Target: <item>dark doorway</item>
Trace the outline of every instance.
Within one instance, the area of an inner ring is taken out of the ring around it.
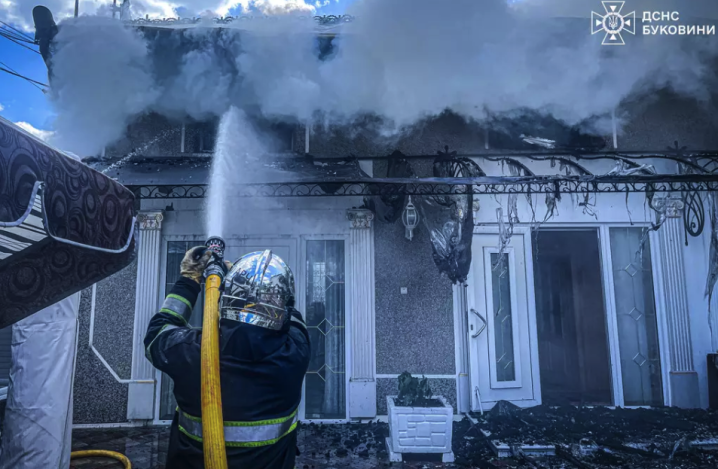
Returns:
[[[541,230],[534,233],[534,268],[537,326],[539,350],[540,376],[543,403],[551,405],[612,405],[611,384],[599,245],[597,230],[579,230],[563,231]]]

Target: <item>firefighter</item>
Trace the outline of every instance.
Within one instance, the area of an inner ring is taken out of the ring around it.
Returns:
[[[301,397],[303,380],[309,364],[310,354],[309,336],[302,316],[294,307],[294,279],[291,271],[282,259],[268,251],[246,254],[233,265],[228,263],[220,303],[220,376],[226,449],[229,468],[265,468],[290,469],[294,467],[297,450],[297,412]],[[177,469],[204,468],[202,437],[200,361],[202,330],[190,327],[188,322],[199,293],[204,271],[213,255],[205,247],[199,246],[187,251],[181,265],[181,276],[167,296],[161,309],[151,320],[144,341],[147,357],[154,366],[171,377],[174,383],[174,394],[178,405],[171,427],[167,467]]]

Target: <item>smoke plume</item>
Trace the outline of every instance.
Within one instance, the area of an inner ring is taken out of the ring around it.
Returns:
[[[640,19],[643,10],[679,11],[682,25],[700,24],[695,17],[718,18],[718,3],[713,0],[640,0],[627,1],[624,12],[637,11],[637,36],[624,33],[625,47],[601,46],[602,35],[590,35],[590,11],[604,11],[600,2],[591,0],[526,0],[509,5],[505,0],[455,0],[440,2],[425,0],[358,0],[346,11],[358,20],[343,26],[328,58],[320,53],[312,21],[281,14],[278,19],[234,22],[219,29],[209,21],[191,29],[140,33],[107,19],[87,18],[63,22],[57,40],[52,87],[59,118],[56,129],[66,147],[81,154],[95,153],[121,135],[126,124],[139,113],[154,111],[174,118],[222,116],[231,105],[272,118],[346,125],[366,115],[380,116],[385,131],[398,132],[449,110],[475,121],[530,111],[549,115],[569,125],[591,125],[596,132],[605,131],[601,123],[623,100],[665,88],[702,101],[710,100],[710,87],[715,84],[715,58],[718,53],[718,37],[642,36]]]
[[[151,73],[151,64],[148,59],[148,46],[135,30],[125,27],[118,21],[102,17],[83,17],[64,21],[56,38],[57,50],[52,60],[52,100],[57,110],[57,118],[54,124],[56,133],[53,144],[85,156],[99,153],[102,148],[121,137],[132,117],[146,111],[160,95]]]

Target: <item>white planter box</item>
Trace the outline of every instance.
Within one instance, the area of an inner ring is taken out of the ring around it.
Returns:
[[[439,400],[443,405],[442,407],[404,407],[396,406],[394,400],[398,396],[387,396],[390,432],[390,437],[386,439],[391,461],[401,461],[401,453],[443,453],[443,462],[453,462],[452,440],[453,409],[442,396],[433,396],[433,399]]]

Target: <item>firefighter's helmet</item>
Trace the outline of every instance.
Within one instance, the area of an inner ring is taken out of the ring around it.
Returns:
[[[221,317],[274,330],[280,330],[290,319],[289,307],[294,305],[295,286],[292,272],[281,258],[273,254],[271,250],[246,254],[235,263],[225,277],[224,290],[220,304],[220,311]]]

